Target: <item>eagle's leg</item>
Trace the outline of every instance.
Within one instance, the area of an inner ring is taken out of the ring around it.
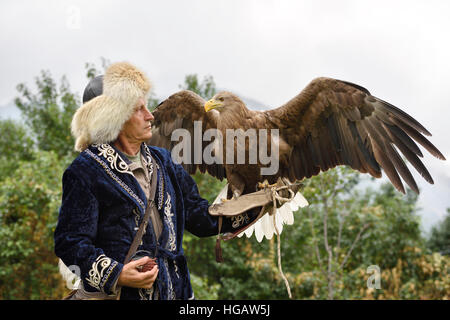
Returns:
[[[228,179],[229,184],[231,189],[233,199],[237,199],[243,192],[245,188],[245,184],[244,180],[241,175],[238,174],[233,172]]]

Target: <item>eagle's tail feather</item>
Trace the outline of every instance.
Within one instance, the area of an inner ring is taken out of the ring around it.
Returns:
[[[303,207],[308,206],[308,202],[299,191],[295,196],[291,201],[284,204],[276,210],[275,217],[276,225],[280,234],[281,234],[284,224],[291,225],[294,223],[294,212]],[[273,217],[266,213],[262,218],[253,225],[244,231],[239,234],[238,237],[241,237],[245,234],[249,239],[254,232],[256,238],[259,243],[265,237],[270,240],[276,232],[273,222]]]
[[[81,281],[80,277],[67,267],[61,259],[59,259],[58,264],[58,266],[59,272],[66,283],[67,288],[73,290],[73,289],[77,289],[79,286]]]

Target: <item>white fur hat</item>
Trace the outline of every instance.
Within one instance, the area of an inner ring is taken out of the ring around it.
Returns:
[[[105,73],[103,80],[103,93],[82,105],[76,112],[73,117],[71,125],[71,131],[76,140],[75,145],[75,150],[81,152],[91,144],[109,143],[116,140],[124,124],[132,115],[139,99],[143,98],[146,102],[151,85],[145,74],[134,66],[126,62],[119,62],[109,66]]]

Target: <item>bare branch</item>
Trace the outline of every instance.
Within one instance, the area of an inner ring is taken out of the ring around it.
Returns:
[[[328,217],[329,213],[328,202],[328,197],[322,194],[321,198],[324,208],[323,225],[324,243],[328,256],[327,281],[328,279],[328,299],[333,299],[334,293],[334,284],[333,261],[333,254],[328,242]],[[321,180],[322,190],[326,190],[323,187],[323,182]]]
[[[341,246],[341,241],[342,231],[344,223],[344,216],[339,215],[341,218],[339,220],[338,239],[337,237],[337,252],[339,253]]]
[[[341,214],[340,212],[338,213],[339,217],[339,225],[337,243],[337,250],[338,254],[339,254],[341,247],[342,232],[345,220],[346,217],[350,214],[350,210],[347,206],[347,202],[346,204],[345,202],[344,207],[346,209],[344,213]]]
[[[344,267],[347,261],[360,238],[363,232],[368,228],[370,224],[369,223],[365,223],[367,224],[364,224],[362,228],[361,228],[348,252],[340,266],[341,270]]]
[[[318,263],[319,265],[320,271],[324,273],[324,275],[326,275],[326,271],[323,269],[322,260],[320,254],[315,231],[314,226],[311,210],[308,208],[307,210],[310,222],[311,233],[312,235],[313,245]]]

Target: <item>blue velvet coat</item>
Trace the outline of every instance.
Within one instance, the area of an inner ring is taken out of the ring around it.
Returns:
[[[85,291],[100,291],[109,294],[123,267],[123,262],[144,214],[148,199],[128,167],[129,161],[121,152],[109,144],[91,146],[80,154],[66,170],[63,176],[63,193],[57,226],[54,235],[56,255],[68,266],[75,265],[79,267]],[[188,269],[182,246],[183,233],[185,229],[197,236],[202,237],[216,235],[218,231],[218,219],[208,214],[208,201],[200,197],[195,181],[181,166],[174,163],[168,150],[142,144],[141,151],[147,160],[147,167],[151,172],[153,164],[150,159],[150,154],[155,159],[158,170],[158,179],[155,200],[164,227],[159,238],[159,245],[157,258],[159,269],[157,284],[150,290],[122,287],[121,299],[144,299],[155,297],[153,290],[155,286],[159,299],[186,299],[193,298]],[[254,219],[250,214],[244,214],[244,219],[238,219],[232,224],[230,219],[224,219],[221,232],[233,232]],[[148,229],[138,250],[154,251],[156,242],[152,230]],[[147,228],[152,228],[151,220]]]

